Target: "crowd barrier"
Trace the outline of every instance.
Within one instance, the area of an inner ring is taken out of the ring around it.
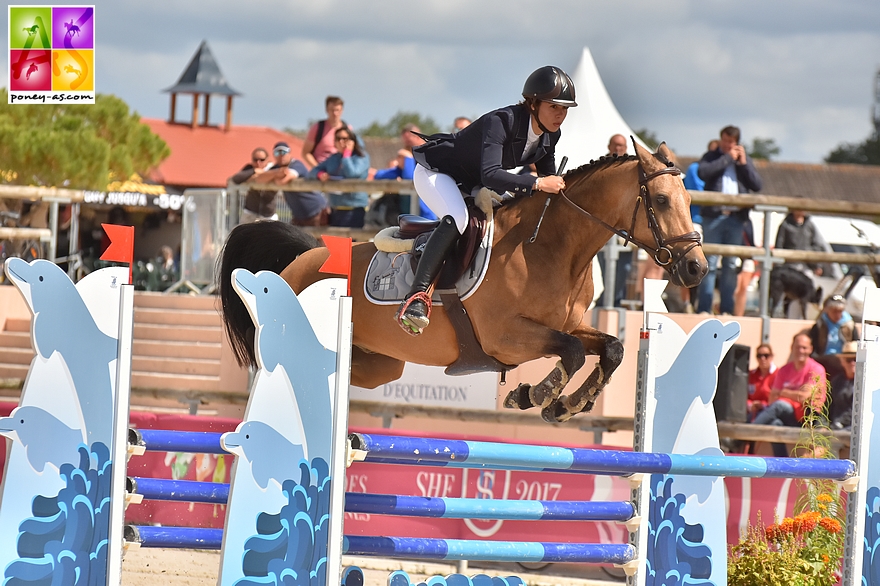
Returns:
[[[880,524],[880,449],[880,431],[874,431],[874,396],[880,389],[880,347],[869,326],[858,351],[852,460],[785,459],[725,456],[720,452],[712,404],[720,361],[739,335],[739,325],[709,319],[687,334],[662,313],[646,313],[640,348],[636,395],[635,452],[565,448],[347,433],[347,395],[351,342],[351,307],[340,278],[317,282],[298,296],[274,273],[234,272],[233,284],[255,319],[259,365],[244,420],[234,431],[221,434],[127,430],[131,346],[131,293],[119,269],[102,269],[74,286],[55,264],[10,260],[5,268],[34,313],[32,336],[36,354],[18,408],[0,422],[0,433],[12,439],[0,499],[0,561],[5,578],[36,582],[59,572],[97,584],[119,584],[123,543],[157,547],[221,548],[219,584],[296,581],[354,584],[364,578],[357,568],[341,569],[342,553],[413,559],[613,563],[626,569],[629,584],[726,584],[725,501],[721,477],[836,479],[849,491],[844,584],[876,584],[872,539]],[[631,500],[616,502],[482,499],[346,493],[345,470],[351,462],[626,476],[632,485]],[[545,542],[446,539],[343,534],[343,511],[371,514],[550,521],[599,520],[626,523],[629,543],[571,543],[564,525],[558,525],[559,541]],[[234,454],[237,460],[228,484],[124,477],[127,454],[149,449]],[[224,529],[172,528],[122,523],[124,502],[156,498],[227,504]]]

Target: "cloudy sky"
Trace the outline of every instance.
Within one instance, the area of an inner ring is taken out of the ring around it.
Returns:
[[[144,117],[168,117],[169,97],[160,90],[173,85],[202,40],[206,39],[230,85],[244,94],[234,102],[235,123],[300,128],[321,117],[326,94],[339,94],[346,100],[345,119],[356,128],[388,120],[397,110],[416,111],[447,127],[457,115],[475,116],[517,100],[525,77],[536,67],[551,63],[573,72],[584,46],[589,46],[611,98],[632,129],[648,128],[681,155],[699,155],[724,124],[739,124],[747,144],[755,137],[773,138],[782,150],[779,161],[818,162],[840,143],[862,141],[870,135],[875,76],[880,65],[880,3],[876,0],[743,0],[722,2],[714,0],[571,0],[540,2],[488,0],[383,0],[365,1],[311,0],[93,0],[96,5],[96,80],[98,92],[117,94]],[[223,102],[212,101],[212,122],[222,122]],[[188,99],[179,100],[178,112],[189,113]],[[6,60],[0,66],[8,79]]]

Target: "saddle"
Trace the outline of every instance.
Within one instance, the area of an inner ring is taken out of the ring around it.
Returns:
[[[453,252],[446,260],[435,285],[435,297],[439,295],[439,302],[443,305],[456,333],[460,350],[459,358],[445,369],[447,375],[462,375],[489,371],[504,372],[513,368],[498,361],[485,353],[476,338],[471,321],[462,303],[462,299],[474,291],[485,272],[485,266],[488,262],[488,251],[480,246],[491,233],[491,222],[484,209],[470,197],[465,199],[469,213],[469,223]],[[398,226],[387,228],[378,234],[374,242],[378,250],[390,254],[410,253],[410,269],[414,273],[431,232],[439,225],[439,220],[431,220],[414,215],[404,214],[398,217]],[[368,272],[365,288],[368,299],[372,297],[369,287],[373,266],[380,253],[377,254]],[[384,282],[388,274],[373,278],[375,283]],[[470,283],[463,287],[462,282]]]

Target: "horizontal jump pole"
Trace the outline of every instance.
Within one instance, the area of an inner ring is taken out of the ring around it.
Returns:
[[[363,434],[351,434],[349,438],[353,449],[366,451],[365,462],[376,461],[418,464],[432,462],[455,467],[609,474],[653,473],[704,476],[799,478],[822,478],[844,480],[855,475],[855,463],[849,460],[834,460],[799,458],[769,458],[746,456],[702,456],[553,447],[526,445]]]
[[[361,536],[343,536],[343,554],[426,560],[460,560],[506,562],[551,562],[606,563],[622,564],[635,559],[635,548],[628,544],[603,544],[557,543],[433,539]]]
[[[430,560],[458,560],[489,561],[611,563],[621,564],[635,559],[635,548],[627,544],[549,543],[384,537],[362,536],[343,536],[343,554]],[[145,548],[221,549],[223,530],[179,527],[162,527],[127,525],[124,533],[126,541],[138,543]]]
[[[634,517],[634,508],[631,502],[567,501],[550,501],[427,497],[347,492],[345,496],[345,512],[416,517],[518,520],[626,521]],[[228,502],[229,484],[207,482],[136,477],[129,477],[127,481],[128,492],[142,495],[146,499],[222,504]]]
[[[124,538],[126,542],[138,543],[143,547],[185,549],[199,549],[220,550],[222,545],[223,530],[211,528],[169,527],[126,525],[124,529]]]
[[[345,493],[345,512],[421,517],[469,519],[604,521],[627,521],[635,515],[632,502],[550,501],[491,499],[426,497],[356,493]]]
[[[142,446],[148,451],[182,452],[189,453],[224,454],[229,453],[222,449],[220,442],[221,433],[211,432],[201,432],[146,429],[133,429],[129,429],[129,444],[133,445]]]
[[[161,479],[142,477],[128,477],[126,481],[126,489],[129,493],[142,495],[146,499],[157,500],[193,502],[216,504],[226,504],[228,500],[230,485],[226,483],[220,483],[197,481]]]

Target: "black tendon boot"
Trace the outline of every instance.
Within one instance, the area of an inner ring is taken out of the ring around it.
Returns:
[[[425,248],[418,264],[411,289],[398,311],[396,317],[397,321],[406,332],[412,335],[419,335],[425,327],[429,326],[429,319],[431,308],[431,301],[427,291],[437,277],[448,254],[458,241],[460,234],[452,216],[445,216],[426,242]]]

